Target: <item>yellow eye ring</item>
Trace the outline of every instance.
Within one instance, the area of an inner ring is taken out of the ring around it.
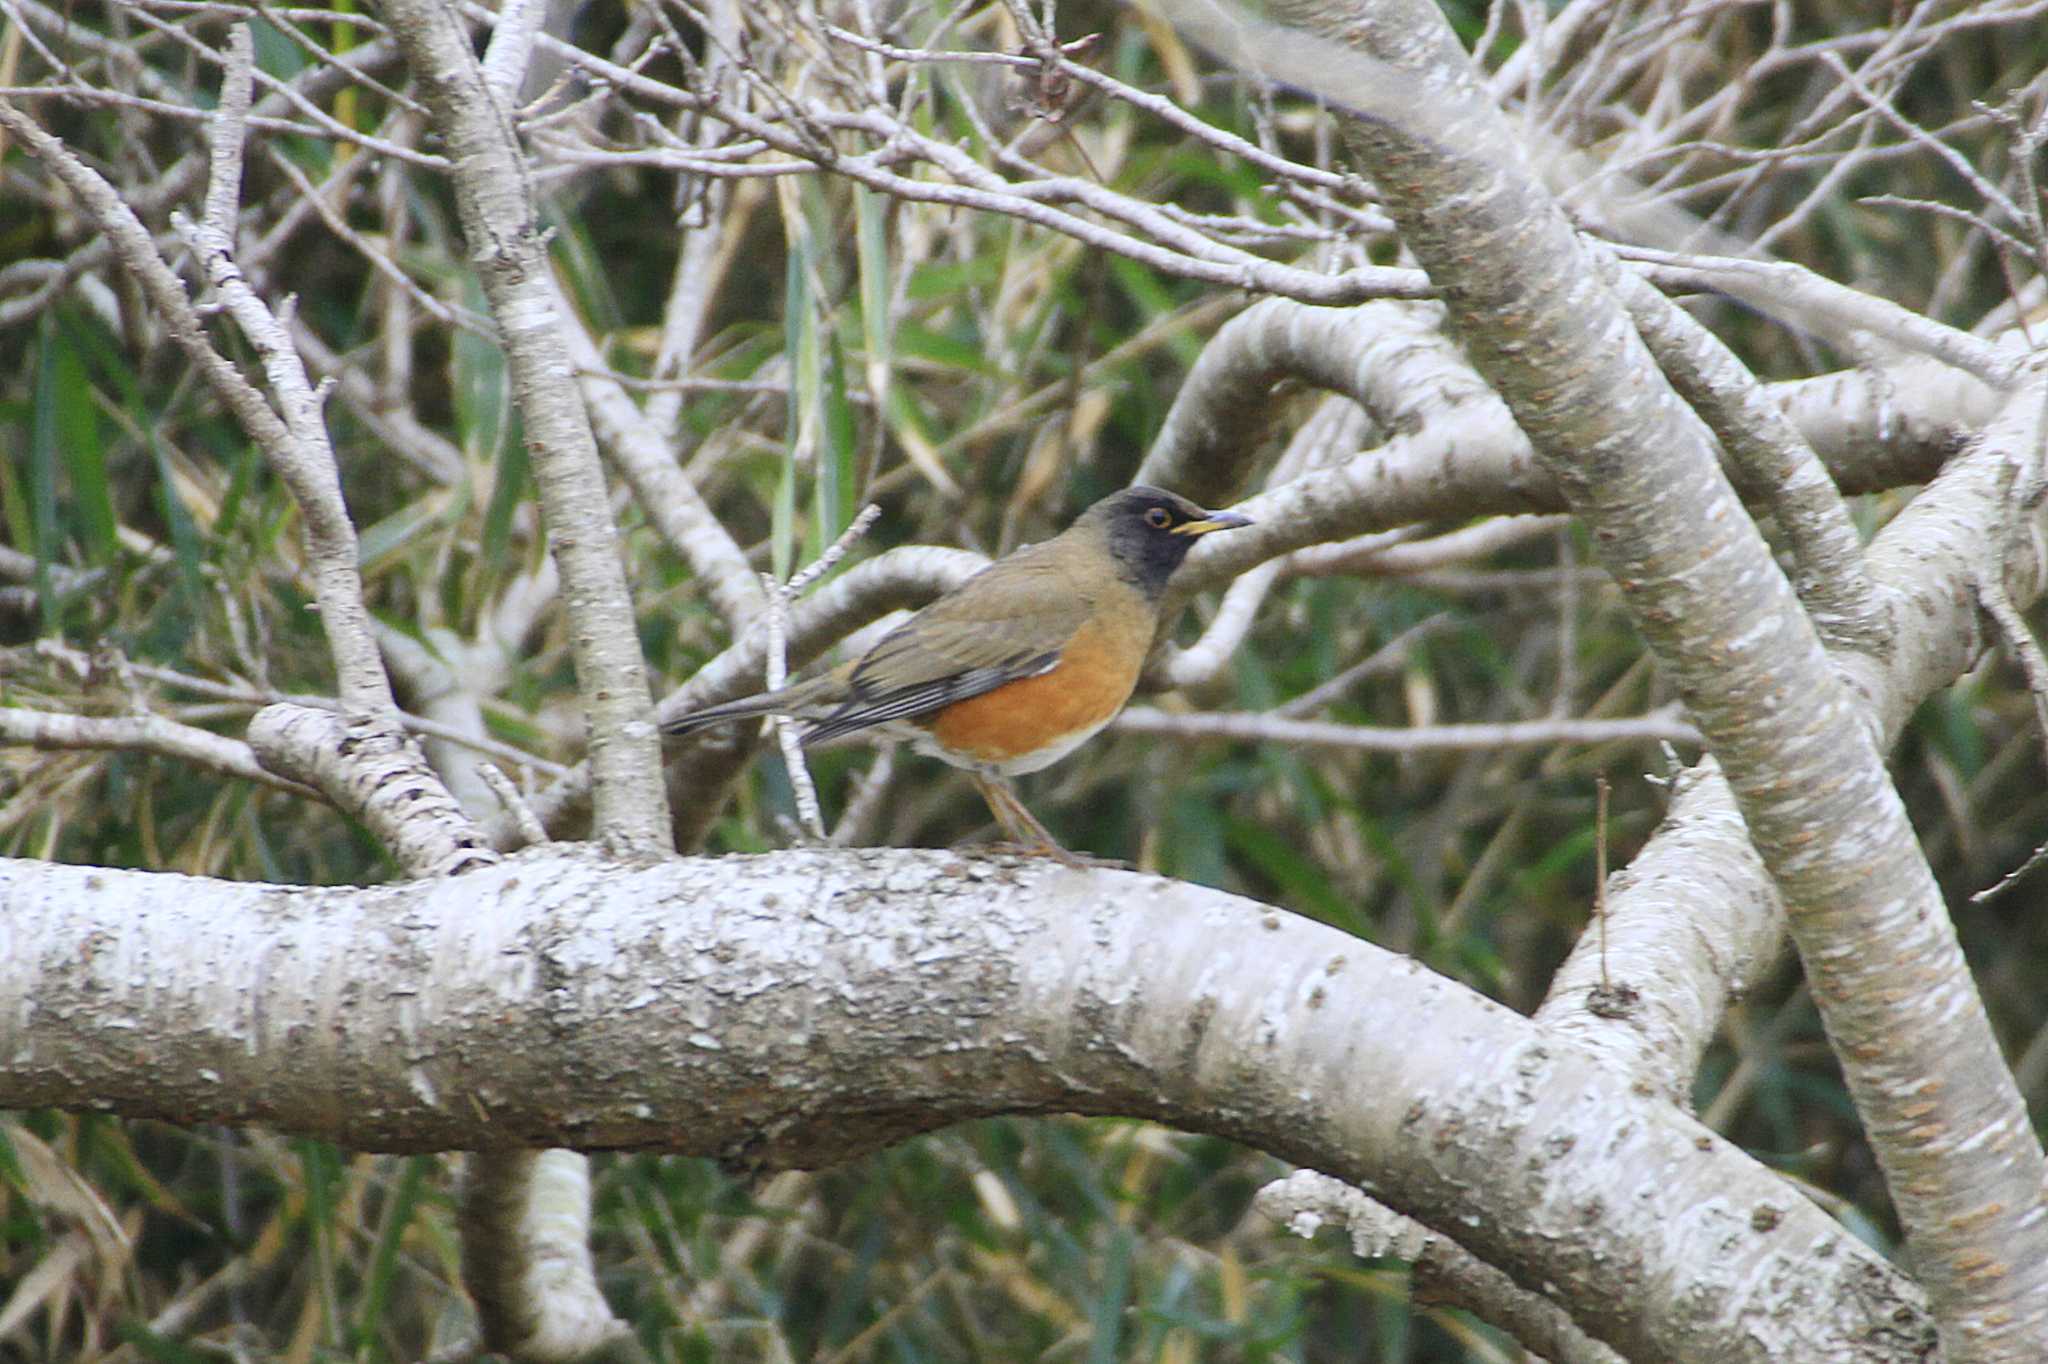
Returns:
[[[1144,514],[1145,523],[1156,529],[1165,529],[1170,526],[1172,519],[1171,515],[1165,508],[1156,506],[1148,509]]]

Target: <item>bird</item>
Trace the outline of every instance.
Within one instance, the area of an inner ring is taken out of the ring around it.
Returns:
[[[1015,848],[1075,865],[1095,864],[1064,849],[1018,798],[1008,779],[1054,764],[1107,725],[1127,703],[1167,613],[1166,588],[1199,536],[1253,524],[1240,512],[1205,510],[1181,495],[1136,484],[1095,502],[1057,537],[1019,548],[932,601],[853,660],[811,679],[670,719],[661,727],[669,736],[772,713],[803,719],[803,746],[862,732],[908,741],[916,750],[967,771]]]

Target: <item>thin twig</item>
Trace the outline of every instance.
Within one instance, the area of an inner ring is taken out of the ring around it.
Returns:
[[[1612,989],[1607,964],[1607,926],[1608,824],[1610,785],[1604,773],[1596,774],[1596,813],[1595,838],[1596,880],[1594,890],[1595,915],[1599,926],[1599,947],[1602,991]]]
[[[1944,325],[1885,300],[1844,286],[1795,264],[1690,254],[1617,244],[1612,249],[1625,259],[1640,263],[1643,273],[1662,288],[1714,290],[1738,299],[1767,315],[1790,319],[1813,330],[1865,331],[1905,351],[1929,355],[1976,377],[1997,390],[2007,390],[2021,380],[2024,356],[2019,352]]]
[[[838,823],[834,828],[828,841],[834,847],[851,846],[866,840],[894,774],[895,761],[901,746],[893,741],[880,744],[875,761],[861,778],[847,800]]]
[[[121,665],[138,676],[245,708],[258,708],[280,703],[337,710],[344,708],[336,698],[303,693],[287,693],[264,687],[223,683],[143,662],[124,660]],[[401,712],[398,718],[408,732],[466,747],[503,763],[529,769],[554,781],[570,773],[569,767],[484,736],[470,733],[409,712]]]
[[[524,846],[535,847],[548,843],[550,839],[538,816],[510,778],[495,764],[485,761],[477,765],[477,772],[513,819]]]
[[[262,767],[246,743],[156,715],[90,716],[50,713],[17,706],[0,707],[0,744],[29,746],[42,750],[101,750],[114,753],[147,753],[209,769],[310,800],[324,800],[322,792]]]
[[[232,241],[205,227],[184,224],[212,283],[263,360],[282,407],[283,416],[211,345],[199,312],[157,250],[153,237],[118,191],[54,137],[2,99],[0,123],[73,192],[79,209],[113,242],[114,255],[140,286],[176,344],[241,424],[293,494],[301,513],[312,564],[313,587],[335,663],[339,693],[352,708],[395,715],[396,707],[370,635],[357,567],[357,542],[341,494],[337,469],[319,414],[320,401],[276,319],[250,289],[232,260]],[[239,140],[242,126],[223,118],[218,140]],[[213,163],[220,169],[239,167],[239,153],[218,152]],[[208,193],[209,203],[217,198],[218,175]]]
[[[2002,584],[1988,575],[1980,575],[1974,586],[1979,605],[1994,624],[2009,653],[2021,667],[2034,709],[2037,737],[2048,746],[2048,658]],[[1970,901],[1982,904],[2000,895],[2048,859],[2048,843],[2041,844],[2017,867],[1991,886],[1973,894]]]
[[[802,827],[814,838],[823,839],[825,835],[815,785],[803,756],[796,723],[790,716],[771,715],[771,723],[792,789]],[[760,575],[766,596],[767,665],[765,675],[766,690],[773,691],[781,688],[787,679],[786,644],[788,612],[792,595],[787,585],[778,583],[771,573]]]
[[[781,688],[787,679],[787,632],[790,606],[805,589],[828,572],[870,528],[882,510],[872,502],[864,507],[838,539],[812,562],[781,584],[770,574],[761,575],[767,599],[766,621],[767,637],[766,687],[770,692]],[[817,841],[827,839],[814,783],[802,753],[801,739],[794,718],[776,714],[771,720],[803,828]]]

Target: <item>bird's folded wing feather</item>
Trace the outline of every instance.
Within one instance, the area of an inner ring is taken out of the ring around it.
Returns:
[[[1013,681],[1049,671],[1058,664],[1062,649],[1086,620],[1092,608],[1055,564],[1038,562],[1026,552],[1003,562],[999,573],[984,572],[926,608],[879,642],[850,674],[851,699],[807,730],[802,741],[809,744],[894,720],[912,719]]]

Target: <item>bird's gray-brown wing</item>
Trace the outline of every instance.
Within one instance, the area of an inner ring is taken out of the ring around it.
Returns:
[[[893,721],[914,719],[1018,679],[1043,674],[1057,665],[1063,648],[1089,616],[1090,604],[1040,546],[1009,557],[931,604],[883,639],[858,662],[846,681],[850,694],[841,706],[811,726],[802,737],[806,745]]]

